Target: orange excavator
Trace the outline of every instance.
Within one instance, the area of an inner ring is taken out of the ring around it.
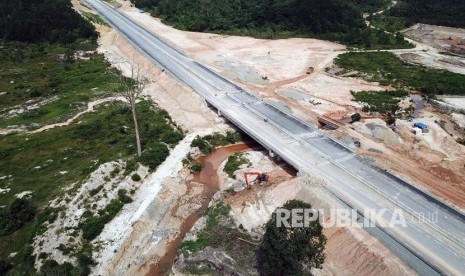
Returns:
[[[256,179],[252,182],[259,182],[257,183],[267,182],[269,181],[269,177],[268,175],[264,173],[254,172],[245,172],[244,175],[245,180],[247,189],[249,189],[251,188],[249,184],[248,176],[256,175]]]

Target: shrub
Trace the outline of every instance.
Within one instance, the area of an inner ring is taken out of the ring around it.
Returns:
[[[80,224],[81,228],[83,232],[83,238],[90,241],[96,238],[101,232],[106,224],[112,220],[121,209],[125,205],[121,201],[117,199],[113,199],[104,209],[100,211],[100,215],[98,216],[87,217],[85,221]]]
[[[14,232],[19,229],[25,224],[34,218],[36,213],[36,209],[26,200],[16,198],[10,205],[6,210],[0,210],[0,236],[8,235]]]
[[[211,153],[214,149],[205,139],[197,135],[193,141],[192,140],[191,147],[198,147],[201,152],[205,154],[207,154]]]
[[[246,158],[242,157],[242,153],[236,153],[228,158],[228,160],[223,170],[223,171],[227,173],[229,177],[234,178],[236,178],[235,177],[234,173],[238,170],[241,165],[249,163],[248,162]]]
[[[394,125],[396,121],[396,118],[390,113],[388,113],[387,116],[387,125]]]
[[[169,131],[164,132],[161,137],[161,140],[165,143],[170,145],[174,145],[176,144],[184,138],[183,134],[178,131],[169,130]]]
[[[138,173],[134,173],[131,177],[132,180],[136,182],[140,181],[141,179],[140,175]]]
[[[89,193],[90,196],[95,196],[103,187],[103,185],[100,185],[94,189],[90,190]]]
[[[46,260],[42,266],[40,272],[41,270],[41,274],[48,275],[72,275],[72,272],[74,268],[72,264],[66,262],[60,265],[54,260]]]
[[[239,132],[227,131],[225,138],[225,139],[229,144],[233,144],[241,141],[242,139],[241,134]]]
[[[258,250],[258,267],[261,275],[303,275],[303,265],[312,268],[321,268],[325,258],[324,251],[326,239],[322,232],[322,227],[318,220],[311,221],[307,227],[295,227],[291,228],[283,227],[277,227],[276,219],[277,215],[275,211],[266,225],[266,231],[261,244]],[[282,207],[287,210],[298,209],[310,209],[312,205],[296,200],[290,200]],[[289,220],[292,221],[292,214]]]
[[[82,224],[81,228],[83,232],[83,238],[87,240],[92,240],[98,236],[100,234],[104,227],[106,223],[107,222],[98,217],[91,217],[86,220],[85,223]]]
[[[159,143],[155,143],[152,147],[148,149],[143,152],[140,158],[140,162],[145,165],[149,167],[151,170],[155,170],[168,156],[169,155],[169,151],[166,145]]]
[[[12,264],[4,260],[0,259],[0,275],[6,275],[8,271],[12,268]]]
[[[355,122],[360,121],[361,119],[361,115],[358,113],[356,113],[352,115],[351,116],[352,123]]]
[[[126,195],[127,191],[123,189],[119,189],[121,190],[118,190],[118,197],[121,202],[125,204],[130,203],[133,201],[131,197],[130,198],[127,194]]]
[[[138,166],[137,160],[133,159],[131,159],[126,162],[126,165],[124,173],[125,176],[129,175],[132,172],[136,170],[137,170]]]
[[[201,171],[203,167],[203,164],[199,161],[195,161],[190,167],[191,174],[192,173],[197,173]]]
[[[81,252],[77,256],[78,263],[80,268],[81,268],[81,274],[79,275],[89,275],[91,271],[90,266],[91,266],[95,265],[95,261],[92,258]]]

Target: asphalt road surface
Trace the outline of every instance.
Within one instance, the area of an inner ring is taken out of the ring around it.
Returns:
[[[358,210],[360,218],[370,218],[376,222],[376,228],[367,230],[378,238],[421,274],[427,275],[440,274],[459,275],[465,273],[465,218],[464,214],[404,181],[372,165],[347,147],[324,133],[290,115],[286,110],[282,110],[237,86],[179,51],[107,4],[96,0],[85,0],[99,13],[143,53],[151,58],[156,64],[193,89],[230,121],[275,154],[293,166],[301,173],[320,177],[326,181],[326,189],[340,200],[352,208]],[[367,216],[367,210],[374,212],[371,216]]]

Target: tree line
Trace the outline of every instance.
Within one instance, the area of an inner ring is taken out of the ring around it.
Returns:
[[[97,33],[91,23],[81,17],[77,12],[73,10],[69,0],[4,0],[0,6],[0,39],[27,42],[71,43],[79,39],[89,39],[95,41],[97,37]]]
[[[135,5],[141,9],[148,10],[154,15],[177,28],[190,31],[226,33],[236,35],[245,35],[266,38],[277,38],[294,36],[309,37],[315,37],[337,41],[356,47],[377,48],[407,47],[402,38],[401,43],[393,37],[381,32],[376,32],[366,27],[362,14],[380,9],[390,1],[383,0],[352,0],[348,1],[340,0],[210,0],[132,0]],[[382,44],[382,47],[375,47]]]
[[[403,0],[397,4],[397,5],[390,9],[388,15],[404,18],[416,22],[437,25],[456,27],[465,27],[465,1],[461,0]]]

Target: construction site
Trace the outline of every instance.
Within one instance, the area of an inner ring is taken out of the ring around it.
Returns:
[[[63,209],[67,215],[59,218],[34,240],[34,252],[37,256],[44,252],[61,263],[73,259],[56,248],[72,238],[71,228],[76,227],[83,212],[82,203],[104,205],[112,199],[111,190],[116,188],[133,189],[132,199],[91,243],[95,245],[93,275],[258,275],[253,253],[265,231],[265,225],[275,210],[293,198],[309,203],[316,209],[346,208],[345,203],[336,199],[327,189],[328,180],[316,174],[303,173],[276,152],[255,140],[195,91],[153,60],[123,34],[106,24],[95,24],[100,35],[98,51],[115,67],[130,77],[130,64],[136,62],[147,69],[150,82],[143,93],[144,98],[153,100],[159,107],[167,111],[175,123],[186,132],[186,137],[172,149],[168,158],[153,172],[141,165],[136,172],[143,178],[139,183],[121,173],[109,183],[104,180],[118,166],[124,166],[124,161],[102,164],[69,199],[51,202],[52,206]],[[465,105],[463,97],[444,95],[430,101],[416,91],[411,91],[399,101],[399,113],[392,124],[384,114],[364,111],[362,102],[355,101],[354,92],[366,91],[385,93],[396,90],[391,86],[356,78],[357,72],[345,72],[335,64],[335,59],[349,50],[344,45],[324,40],[300,38],[272,40],[181,31],[164,24],[158,19],[132,6],[129,1],[110,1],[122,14],[182,53],[277,109],[316,129],[314,135],[340,144],[349,153],[336,159],[342,164],[361,160],[411,185],[460,212],[465,212]],[[422,274],[385,244],[381,238],[363,228],[331,226],[323,229],[327,242],[325,250],[326,259],[322,269],[312,269],[313,275],[409,275]],[[391,51],[405,61],[465,74],[465,59],[462,54],[463,29],[444,29],[426,25],[416,25],[404,33],[415,42],[415,49]],[[207,155],[192,144],[194,140],[217,134],[225,135],[229,132],[242,133],[243,141],[217,147]],[[88,3],[72,0],[73,6],[80,13],[96,13]],[[192,250],[205,235],[218,243]],[[201,168],[195,172],[185,164],[187,159],[202,163]],[[219,210],[216,228],[209,226],[213,210]],[[98,197],[89,193],[101,185],[105,186]],[[317,150],[309,150],[300,156],[316,155]],[[449,56],[439,53],[450,50],[458,56]],[[43,264],[37,257],[35,265],[38,269]],[[313,137],[302,135],[301,139],[314,141]],[[236,162],[232,169],[226,168],[230,162]],[[360,114],[360,120],[354,120],[353,114]],[[325,162],[314,167],[325,169]],[[256,123],[269,123],[265,118]],[[94,104],[89,105],[88,112],[92,111]],[[101,196],[106,190],[111,196]]]

